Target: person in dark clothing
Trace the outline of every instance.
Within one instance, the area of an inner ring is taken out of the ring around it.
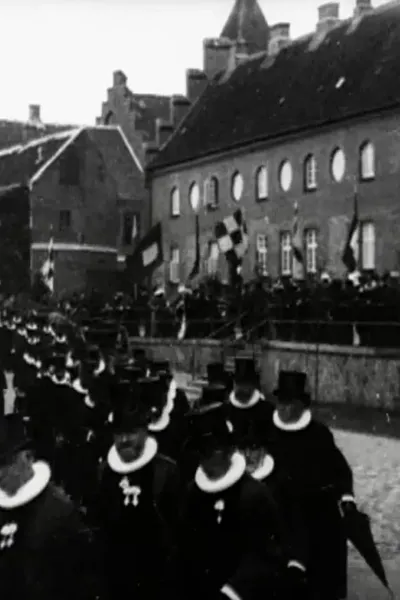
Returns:
[[[60,489],[56,488],[51,481],[51,471],[47,463],[34,460],[27,441],[22,421],[13,414],[0,423],[0,578],[3,597],[12,600],[69,600],[74,597],[80,600],[95,600],[101,586],[100,580],[96,580],[97,561],[91,535],[83,522],[79,512]]]
[[[109,451],[106,463],[101,469],[97,509],[97,517],[106,558],[104,566],[107,582],[107,598],[119,600],[129,589],[132,597],[142,600],[150,600],[171,594],[174,577],[174,556],[176,545],[175,538],[180,498],[180,483],[178,470],[174,461],[158,453],[158,442],[146,432],[147,420],[144,411],[140,408],[133,412],[124,414],[119,422],[115,423],[115,442]]]
[[[346,597],[347,589],[347,542],[343,524],[342,514],[355,509],[352,471],[343,455],[336,445],[332,433],[325,425],[313,419],[310,407],[310,397],[306,389],[307,383],[306,374],[294,371],[282,371],[279,375],[278,387],[275,393],[277,397],[277,408],[273,414],[273,422],[268,435],[268,448],[275,460],[277,470],[285,473],[287,485],[291,495],[300,508],[307,527],[309,540],[309,551],[308,574],[313,599],[338,600]]]

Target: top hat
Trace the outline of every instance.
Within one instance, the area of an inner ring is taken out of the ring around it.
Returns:
[[[258,383],[259,377],[256,368],[254,359],[240,358],[235,360],[235,368],[234,381],[237,383],[249,383],[254,384]]]
[[[226,372],[223,362],[212,362],[207,365],[207,378],[209,383],[219,383],[226,384],[230,378],[230,375]]]
[[[148,415],[142,406],[138,405],[134,407],[126,407],[122,410],[117,412],[114,419],[114,433],[119,434],[134,433],[140,429],[146,429],[148,424]]]
[[[30,443],[23,420],[18,414],[10,414],[0,419],[0,464],[3,465],[8,463],[16,453],[29,447]]]
[[[292,370],[294,371],[279,371],[278,386],[274,391],[274,395],[278,397],[281,400],[285,400],[289,401],[294,399],[298,399],[304,402],[308,402],[310,398],[310,394],[307,390],[307,375],[303,372]]]
[[[163,375],[168,376],[171,374],[169,361],[153,361],[150,366],[151,371],[156,374],[159,375]]]

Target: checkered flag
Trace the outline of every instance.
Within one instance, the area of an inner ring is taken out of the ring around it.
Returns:
[[[233,263],[240,264],[242,259],[248,248],[249,241],[246,224],[241,210],[237,209],[234,213],[215,225],[215,236],[220,252],[224,254],[229,263]]]
[[[52,294],[54,291],[54,279],[55,271],[54,248],[54,241],[52,236],[49,241],[46,259],[42,266],[41,271],[43,277],[43,281]]]

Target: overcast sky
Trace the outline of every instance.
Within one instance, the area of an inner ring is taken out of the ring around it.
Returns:
[[[26,119],[30,102],[41,104],[43,120],[49,122],[92,124],[100,113],[101,102],[106,99],[106,90],[112,83],[112,71],[119,69],[125,71],[131,91],[162,94],[185,93],[185,68],[202,68],[202,38],[218,36],[234,4],[234,0],[0,0],[1,33],[0,38],[0,118]],[[291,22],[292,38],[307,33],[315,27],[318,7],[324,0],[258,0],[270,25],[281,20]],[[352,14],[356,0],[342,0],[340,4],[340,17],[345,18]],[[381,5],[385,0],[373,0],[373,6]]]

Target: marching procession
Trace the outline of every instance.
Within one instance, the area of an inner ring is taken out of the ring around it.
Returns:
[[[3,596],[9,600],[83,599],[111,600],[126,596],[146,600],[169,596],[185,599],[257,600],[262,598],[320,600],[341,600],[347,596],[347,540],[352,540],[386,586],[384,571],[379,572],[379,554],[373,563],[359,538],[367,535],[364,514],[358,511],[353,489],[353,472],[326,425],[314,420],[306,373],[281,371],[273,399],[263,395],[255,362],[237,358],[233,377],[218,362],[207,365],[208,380],[198,401],[192,403],[176,382],[167,362],[153,362],[138,348],[122,360],[115,352],[89,344],[76,328],[31,311],[23,313],[5,308],[1,314],[0,344],[4,391],[12,376],[16,399],[12,408],[5,408],[0,424],[0,578]]]

